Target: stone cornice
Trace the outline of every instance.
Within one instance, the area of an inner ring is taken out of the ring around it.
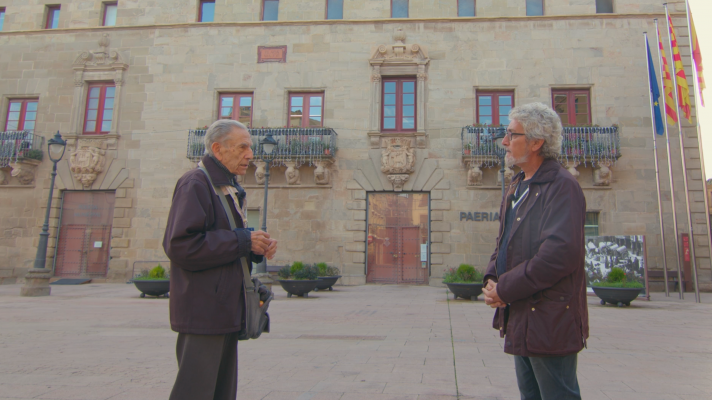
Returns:
[[[665,13],[623,14],[600,14],[553,15],[539,16],[480,17],[433,18],[377,19],[329,20],[264,21],[207,22],[199,22],[166,24],[103,27],[105,26],[75,28],[26,30],[18,31],[0,31],[0,36],[31,35],[45,35],[82,32],[110,32],[129,30],[164,29],[206,28],[223,27],[253,27],[278,26],[346,25],[375,24],[444,23],[464,23],[529,22],[550,21],[618,19],[665,19]],[[685,13],[671,13],[671,17],[685,17]]]

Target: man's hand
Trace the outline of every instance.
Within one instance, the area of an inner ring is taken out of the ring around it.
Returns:
[[[251,231],[251,250],[254,254],[261,255],[265,255],[270,247],[273,240],[270,238],[269,234],[265,232],[260,230],[261,231]],[[276,249],[276,243],[275,246]]]
[[[483,288],[483,293],[485,296],[485,303],[493,308],[504,307],[507,305],[499,297],[496,290],[497,283],[492,281],[493,280],[488,280],[487,286]]]
[[[277,250],[277,240],[273,239],[269,239],[270,243],[264,255],[267,259],[267,260],[271,260],[274,256]]]

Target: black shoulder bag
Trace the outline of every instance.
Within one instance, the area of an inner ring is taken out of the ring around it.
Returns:
[[[260,304],[260,296],[258,292],[258,287],[253,280],[249,278],[250,274],[246,258],[241,256],[240,261],[243,271],[243,290],[245,294],[245,315],[243,316],[245,323],[245,328],[238,332],[238,340],[242,340],[255,339],[259,338],[262,332],[269,332],[270,328],[269,314],[267,312],[270,302],[275,297],[271,294],[261,307]],[[226,198],[213,183],[208,171],[204,167],[199,167],[207,177],[216,194],[220,200],[229,220],[230,226],[233,230],[237,228],[234,218]]]

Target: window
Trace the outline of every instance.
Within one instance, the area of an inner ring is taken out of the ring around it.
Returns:
[[[343,0],[327,0],[326,11],[326,19],[343,19]]]
[[[613,13],[613,0],[596,0],[596,13]]]
[[[553,108],[559,115],[564,126],[572,126],[591,125],[590,106],[590,95],[589,90],[574,89],[576,90],[552,90],[553,104]]]
[[[458,0],[458,17],[474,17],[476,14],[475,0]]]
[[[409,0],[391,0],[391,18],[408,18],[408,14]]]
[[[277,21],[278,19],[279,0],[263,0],[263,8],[262,21]]]
[[[0,7],[0,31],[4,30],[3,29],[5,14],[5,9],[4,7]]]
[[[416,131],[416,116],[415,112],[416,102],[416,82],[415,78],[392,78],[383,80],[383,94],[382,131]]]
[[[47,14],[46,12],[47,17],[45,27],[45,29],[54,29],[58,28],[59,17],[60,13],[60,6],[56,5],[50,6],[48,4],[47,9]]]
[[[215,0],[201,0],[199,10],[199,22],[213,22],[214,20],[215,4]]]
[[[103,26],[116,26],[117,9],[118,7],[116,2],[111,3],[104,3]]]
[[[526,16],[544,16],[544,0],[526,0]]]
[[[5,131],[34,131],[36,119],[38,102],[38,99],[26,99],[22,100],[9,100]]]
[[[508,115],[514,104],[514,94],[512,91],[500,92],[491,92],[477,91],[477,123],[487,125],[502,125],[507,126],[510,122]]]
[[[599,211],[594,212],[586,212],[585,217],[585,224],[584,226],[585,236],[599,236]]]
[[[84,130],[84,134],[95,134],[110,133],[112,126],[114,105],[115,87],[113,84],[91,84],[88,91]]]
[[[296,93],[290,95],[289,100],[290,104],[289,111],[289,128],[297,128],[301,127],[306,128],[323,127],[323,101],[324,93]],[[308,113],[308,117],[304,119],[306,111]]]
[[[251,129],[252,117],[252,105],[253,95],[250,93],[227,93],[220,95],[220,119],[232,119],[241,122]]]

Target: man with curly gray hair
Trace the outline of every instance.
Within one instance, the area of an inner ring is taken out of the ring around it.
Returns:
[[[588,315],[586,298],[584,228],[586,201],[580,186],[576,180],[557,160],[561,148],[562,128],[559,116],[549,107],[541,103],[533,103],[513,108],[509,115],[510,122],[503,144],[506,150],[505,162],[510,166],[518,166],[521,170],[512,180],[501,204],[499,235],[484,278],[485,303],[496,309],[493,326],[505,340],[504,352],[514,356],[518,385],[523,400],[546,399],[581,399],[576,373],[578,353],[584,348],[588,334]]]

